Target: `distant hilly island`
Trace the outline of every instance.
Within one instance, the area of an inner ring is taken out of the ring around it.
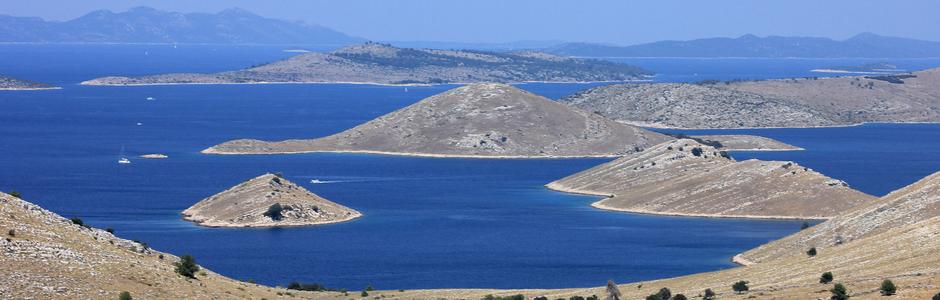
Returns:
[[[871,33],[862,33],[845,40],[837,40],[819,37],[794,37],[774,36],[760,37],[748,34],[735,38],[709,38],[684,41],[663,41],[627,46],[621,46],[585,43],[567,43],[543,49],[543,51],[558,55],[589,57],[762,57],[778,58],[793,57],[818,58],[915,58],[940,57],[940,42],[927,41],[905,38],[882,36]]]
[[[267,18],[236,8],[228,9],[215,14],[201,13],[184,13],[163,11],[147,7],[137,7],[124,12],[117,13],[107,10],[94,11],[78,18],[62,22],[48,21],[35,17],[19,17],[0,15],[0,42],[73,43],[181,43],[236,44],[344,45],[361,42],[365,39],[350,36],[326,27],[312,24]]]
[[[214,14],[169,12],[147,7],[136,7],[124,12],[98,10],[68,21],[50,21],[35,17],[0,15],[0,43],[167,43],[190,44],[255,44],[305,46],[310,45],[339,47],[365,42],[365,38],[355,37],[321,25],[267,18],[238,8],[231,8]],[[499,51],[530,49],[563,56],[598,57],[796,57],[819,58],[917,58],[940,57],[940,42],[877,35],[872,33],[862,33],[844,40],[837,40],[821,37],[756,36],[749,34],[734,38],[707,38],[683,41],[662,41],[627,46],[593,43],[553,41],[522,41],[491,43],[474,43],[447,41],[382,41],[402,48],[469,49]]]

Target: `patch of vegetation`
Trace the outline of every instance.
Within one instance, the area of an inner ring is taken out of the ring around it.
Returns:
[[[725,147],[718,141],[704,139],[697,137],[690,136],[685,134],[677,133],[663,133],[669,136],[673,137],[677,139],[690,139],[695,141],[701,144],[716,148],[716,149]],[[679,149],[682,151],[682,148]]]
[[[890,280],[885,279],[881,284],[880,288],[879,288],[881,295],[886,296],[890,296],[896,294],[897,290],[897,288],[894,283]]]
[[[524,296],[520,294],[516,294],[518,295],[506,296],[498,296],[488,295],[483,298],[483,300],[525,300]]]
[[[916,78],[918,76],[911,74],[901,74],[897,75],[891,75],[871,76],[867,76],[864,78],[883,81],[895,84],[904,84],[904,79],[912,78]]]
[[[104,230],[109,233],[114,234],[115,230],[112,227],[108,227]]]
[[[15,234],[15,229],[9,229],[8,232],[8,236],[13,237],[15,237],[16,233]]]
[[[810,226],[811,225],[807,222],[803,222],[800,228],[800,230],[804,230],[809,228]]]
[[[367,291],[362,291],[360,294],[361,297],[368,297],[368,295],[369,295]]]
[[[668,300],[673,299],[671,291],[667,288],[663,287],[656,293],[648,296],[644,299],[651,300]]]
[[[940,300],[940,293],[938,293],[932,297],[932,300]]]
[[[739,282],[735,282],[732,286],[732,290],[737,293],[741,293],[745,292],[749,290],[748,283],[747,281],[737,281]]]
[[[283,208],[279,203],[273,203],[267,210],[263,215],[272,219],[276,221],[280,221],[283,217],[282,213],[284,209]]]
[[[827,284],[831,282],[834,278],[832,273],[830,272],[826,272],[822,274],[819,281],[820,283]]]
[[[179,262],[176,263],[176,272],[181,275],[185,277],[191,278],[195,279],[195,275],[201,268],[197,265],[192,255],[186,254],[181,257]]]
[[[90,226],[84,223],[82,219],[75,217],[74,217],[69,220],[73,223],[73,224],[81,226],[86,228],[90,228]]]
[[[11,196],[20,199],[22,199],[22,194],[17,191],[14,190],[7,193]]]
[[[337,291],[335,290],[318,283],[302,283],[295,281],[288,284],[286,288],[291,290],[312,291]]]
[[[119,300],[133,300],[133,299],[130,293],[126,291],[124,291],[119,294]]]
[[[806,254],[811,257],[813,257],[817,255],[817,251],[815,247],[813,247],[806,251]]]
[[[672,300],[688,300],[688,299],[685,295],[681,294],[675,294],[677,295],[673,296]]]
[[[703,151],[702,148],[698,147],[694,147],[691,151],[691,152],[693,155],[698,157],[702,155]]]
[[[581,296],[573,296],[569,297],[569,300],[585,300],[585,298]]]
[[[831,297],[830,299],[835,300],[844,300],[849,299],[848,291],[844,285],[840,283],[836,283],[832,289],[830,289]]]
[[[374,291],[374,287],[370,284],[366,287],[365,291]]]
[[[712,300],[716,298],[716,294],[710,289],[705,289],[703,296],[703,300]]]

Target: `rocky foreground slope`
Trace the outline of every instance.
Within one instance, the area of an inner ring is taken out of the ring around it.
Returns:
[[[477,157],[578,157],[623,155],[671,139],[666,136],[639,128],[618,123],[588,112],[582,111],[508,85],[487,83],[467,85],[447,91],[332,136],[310,140],[290,140],[275,142],[252,140],[235,140],[208,148],[202,153],[217,154],[254,154],[320,152],[361,152],[429,156]]]
[[[3,76],[0,76],[0,90],[36,90],[55,89],[56,87],[51,85],[25,80]]]
[[[744,253],[739,257],[752,262],[762,262],[776,258],[790,256],[802,249],[816,248],[820,251],[840,251],[841,245],[856,240],[862,239],[892,230],[935,219],[940,216],[940,171],[908,186],[893,192],[879,199],[849,210],[832,219],[795,234]],[[934,231],[932,235],[935,239],[940,238],[940,232]]]
[[[678,83],[660,84],[622,84],[593,88],[562,99],[564,103],[586,110],[595,112],[621,122],[662,127],[695,128],[786,127],[804,127],[849,125],[866,122],[940,122],[940,68],[910,73],[874,76],[721,82],[693,84]]]
[[[503,53],[467,50],[447,50],[399,48],[383,44],[367,43],[347,47],[328,53],[306,53],[283,60],[242,70],[208,74],[169,74],[138,77],[104,77],[82,82],[86,85],[201,84],[244,83],[337,83],[410,84],[425,84],[495,82],[511,83],[539,81],[560,82],[613,81],[624,81],[637,79],[652,73],[638,67],[605,61],[561,57],[538,52]]]
[[[725,217],[823,219],[835,216],[858,205],[873,201],[873,197],[849,188],[847,184],[791,162],[750,160],[739,162],[714,148],[689,139],[681,139],[656,145],[644,151],[632,154],[548,184],[548,188],[570,192],[609,196],[591,205],[599,208],[620,211],[672,215]]]
[[[211,227],[274,227],[316,225],[343,222],[357,218],[362,215],[357,211],[325,199],[278,175],[268,173],[254,178],[224,191],[204,199],[183,211],[184,219],[195,222],[200,225]]]
[[[0,255],[0,270],[4,271],[0,279],[0,299],[118,299],[119,293],[126,291],[135,299],[279,299],[289,298],[285,292],[302,297],[312,294],[273,288],[233,280],[204,269],[196,274],[193,280],[175,273],[175,263],[179,261],[178,257],[151,249],[143,244],[119,238],[107,231],[78,225],[67,219],[33,204],[0,192]]]

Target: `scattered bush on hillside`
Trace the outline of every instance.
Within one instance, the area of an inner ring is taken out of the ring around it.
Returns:
[[[362,291],[360,294],[361,297],[368,297],[368,295],[369,295],[367,291]]]
[[[114,234],[114,232],[115,232],[113,228],[109,227],[104,230],[109,233]]]
[[[321,284],[317,283],[312,283],[308,284],[295,281],[287,284],[287,289],[295,290],[310,291],[335,291],[335,289],[331,289]]]
[[[748,283],[747,281],[737,281],[739,282],[735,282],[732,286],[733,291],[737,293],[740,293],[745,292],[749,290]]]
[[[22,199],[22,194],[17,191],[14,190],[14,191],[9,192],[9,195],[16,198],[21,199]]]
[[[273,203],[267,210],[263,215],[272,219],[273,220],[277,221],[281,220],[283,216],[282,215],[283,207],[278,203]]]
[[[669,289],[664,287],[660,289],[657,293],[650,295],[645,298],[648,300],[668,300],[672,299],[672,295],[670,290]]]
[[[131,300],[133,299],[130,293],[126,291],[124,291],[119,294],[119,300]]]
[[[704,291],[703,300],[711,300],[715,299],[716,295],[711,289],[707,289]]]
[[[833,279],[833,274],[830,272],[826,272],[821,275],[819,282],[825,284],[831,283],[834,278]]]
[[[815,256],[817,255],[817,251],[815,247],[813,247],[806,251],[806,254],[811,257]]]
[[[176,263],[176,272],[180,275],[190,278],[195,278],[195,275],[201,268],[197,265],[193,256],[187,254],[180,257],[180,261]]]
[[[681,294],[675,294],[677,295],[673,296],[672,300],[688,300],[688,299],[685,295]]]
[[[932,297],[932,300],[940,300],[940,293],[938,293]]]
[[[831,294],[831,299],[834,300],[844,300],[849,299],[848,291],[847,290],[843,284],[839,283],[838,283],[834,285],[834,286],[830,291],[832,295]]]
[[[882,296],[890,296],[895,294],[897,290],[896,286],[895,286],[891,280],[889,280],[885,279],[882,283],[879,289]]]
[[[499,296],[487,295],[482,299],[485,300],[525,300],[524,296],[520,294],[516,294],[518,295],[506,296]]]
[[[581,296],[573,296],[569,297],[569,300],[585,300],[585,298]]]
[[[15,237],[16,233],[15,234],[15,229],[9,229],[8,232],[8,236],[13,237]]]
[[[366,287],[365,291],[374,291],[374,287],[370,284]]]
[[[807,222],[803,222],[801,226],[800,230],[804,230],[810,227],[809,223]]]
[[[73,223],[73,224],[81,226],[86,228],[90,228],[90,226],[84,223],[82,219],[75,217],[74,217],[69,220]]]
[[[691,152],[694,156],[698,156],[697,157],[702,155],[703,151],[701,148],[697,147],[696,147],[692,149]]]
[[[533,298],[533,300],[550,300],[547,297],[543,296],[540,296]]]

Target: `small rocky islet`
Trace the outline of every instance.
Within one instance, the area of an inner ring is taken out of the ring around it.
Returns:
[[[244,182],[200,201],[182,212],[184,219],[206,227],[279,227],[321,225],[349,221],[362,216],[360,212],[325,199],[288,180],[277,174],[267,173]]]

